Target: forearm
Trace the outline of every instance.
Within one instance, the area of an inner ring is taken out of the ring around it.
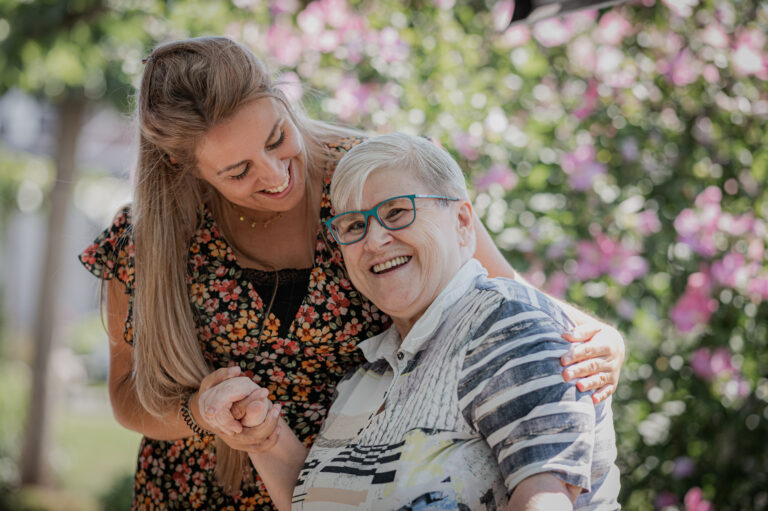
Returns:
[[[523,480],[514,490],[507,505],[507,511],[573,511],[575,500],[581,492],[580,488],[567,484],[550,473],[540,473]]]
[[[276,445],[264,452],[250,452],[249,456],[253,465],[267,488],[269,494],[279,511],[290,510],[292,498],[294,488],[308,451],[282,419],[278,424],[280,435]]]
[[[175,440],[191,436],[193,433],[182,419],[180,412],[181,400],[174,406],[161,416],[153,415],[141,406],[132,378],[127,378],[110,386],[110,400],[115,419],[124,427],[148,437],[159,440]],[[195,403],[191,403],[194,417],[200,417]]]

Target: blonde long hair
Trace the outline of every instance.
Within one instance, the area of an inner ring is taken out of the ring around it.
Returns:
[[[289,103],[273,82],[261,62],[244,46],[222,37],[205,37],[173,42],[155,48],[147,59],[137,98],[139,150],[133,210],[136,280],[133,309],[134,333],[134,378],[140,404],[153,415],[162,416],[179,404],[181,395],[198,387],[202,379],[211,372],[201,350],[192,314],[186,280],[189,242],[200,222],[201,206],[214,192],[192,172],[196,168],[195,147],[212,127],[234,115],[246,103],[270,96],[283,104],[305,140],[307,170],[312,176],[321,173],[332,156],[323,147],[323,142],[358,133],[347,129],[309,119]],[[233,450],[217,439],[217,481],[229,491],[237,491],[249,462],[246,453]]]

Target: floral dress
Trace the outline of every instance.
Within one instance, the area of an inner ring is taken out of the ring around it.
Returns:
[[[290,325],[282,325],[273,312],[264,320],[263,315],[270,299],[258,294],[247,270],[240,267],[207,208],[200,225],[189,245],[188,290],[201,348],[212,369],[238,364],[245,374],[270,391],[270,399],[282,404],[284,417],[297,435],[309,447],[317,434],[330,406],[337,382],[345,373],[361,364],[362,357],[356,346],[358,342],[379,333],[388,326],[389,319],[354,289],[347,275],[338,246],[320,230],[316,237],[314,264],[309,273],[306,291]],[[215,461],[214,437],[193,435],[173,442],[142,438],[137,462],[132,509],[216,509],[239,510],[274,509],[260,478],[255,476],[234,495],[229,495],[215,483],[214,471]],[[124,208],[112,223],[79,257],[83,265],[96,276],[105,280],[116,278],[124,284],[132,302],[134,286],[134,246],[132,241],[130,208]],[[325,179],[321,209],[321,221],[331,216],[329,185],[333,168],[328,170]],[[348,139],[327,148],[341,155],[361,140]],[[132,309],[131,305],[124,331],[125,342],[132,343]]]

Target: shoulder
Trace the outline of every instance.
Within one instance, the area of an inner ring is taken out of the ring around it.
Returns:
[[[133,282],[134,249],[133,238],[133,227],[130,206],[124,206],[115,216],[111,224],[79,255],[79,259],[86,269],[99,278],[106,279],[117,277],[130,288]]]
[[[364,136],[347,136],[323,143],[324,148],[330,152],[339,154],[343,156],[343,155],[357,145],[358,145],[368,139]]]

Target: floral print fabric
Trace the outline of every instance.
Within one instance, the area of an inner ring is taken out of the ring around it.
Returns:
[[[337,383],[344,374],[360,365],[363,359],[356,347],[358,342],[381,332],[388,325],[389,319],[353,288],[346,273],[338,246],[320,230],[316,236],[315,257],[304,299],[284,336],[279,335],[280,321],[272,314],[263,319],[265,303],[256,291],[206,208],[200,227],[189,244],[188,288],[201,348],[212,369],[238,364],[245,374],[270,391],[270,399],[282,404],[286,420],[300,439],[310,446],[327,414]],[[133,509],[212,509],[245,510],[274,509],[256,471],[251,483],[244,483],[236,495],[228,495],[215,483],[214,472],[215,460],[214,437],[193,435],[176,441],[142,440],[135,475]],[[132,298],[134,287],[134,260],[130,208],[124,208],[112,223],[79,257],[88,270],[101,279],[118,278]],[[321,209],[321,221],[332,216],[328,193],[332,168],[326,174]],[[327,147],[341,156],[361,139],[348,139]],[[133,343],[131,310],[123,335],[127,343]]]

